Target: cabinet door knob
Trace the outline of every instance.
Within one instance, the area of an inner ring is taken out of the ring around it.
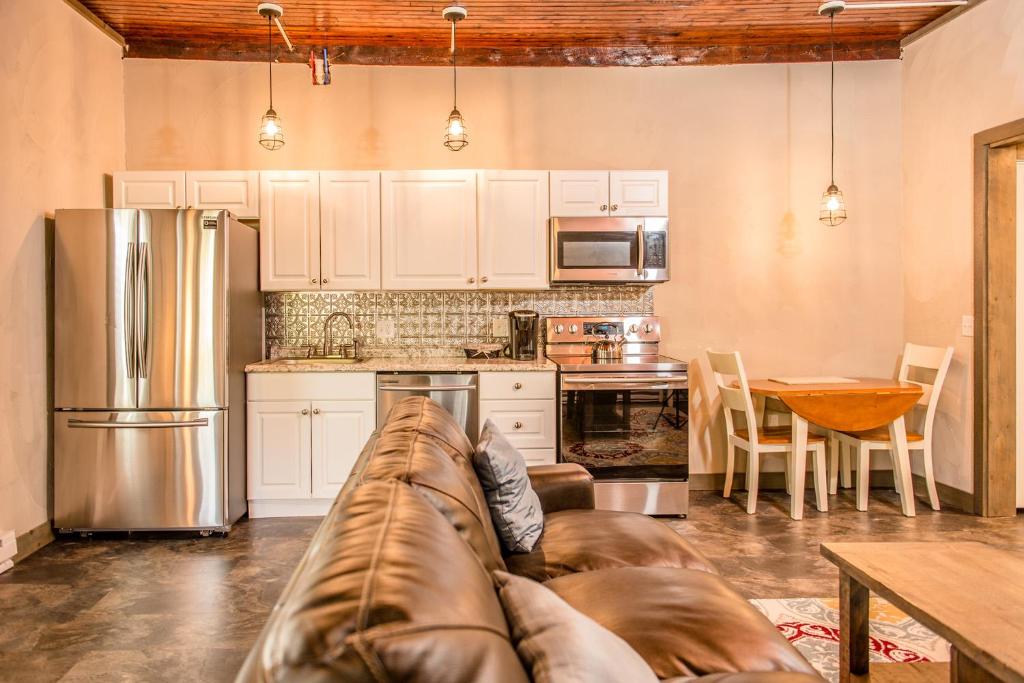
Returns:
[[[481,278],[481,282],[486,283],[487,283],[489,279],[486,275]]]
[[[312,412],[314,416],[315,415],[319,415],[321,411],[317,408],[314,408]]]
[[[328,279],[327,278],[323,278],[322,280],[321,278],[321,283],[324,284],[328,283]]]
[[[522,388],[522,384],[519,382],[517,382],[513,384],[513,389],[517,391],[521,389]]]
[[[318,279],[316,278],[312,278],[311,281],[312,284],[316,284],[318,283]]]
[[[522,429],[523,425],[520,421],[516,421],[513,426],[516,430]]]
[[[469,279],[468,277],[468,283],[471,284],[475,283],[475,279],[474,277],[470,277]]]
[[[602,211],[606,211],[608,210],[608,206],[607,204],[603,204],[600,206],[600,210]]]
[[[301,412],[302,415],[308,415],[309,413],[309,409],[302,409]]]
[[[611,208],[611,211],[617,211],[619,207],[618,206],[617,204],[612,204],[610,208]]]

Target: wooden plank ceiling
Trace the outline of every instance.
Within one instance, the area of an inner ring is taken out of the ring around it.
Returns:
[[[459,26],[459,63],[466,65],[564,66],[717,64],[816,61],[829,59],[828,20],[817,15],[818,0],[462,0],[470,15]],[[448,64],[449,26],[441,17],[444,0],[283,0],[283,22],[297,49],[289,54],[275,30],[275,58],[281,61],[307,61],[310,48],[329,48],[333,63],[425,65]],[[259,61],[266,59],[267,23],[256,12],[257,0],[79,0],[86,7],[125,38],[130,57]],[[949,8],[845,11],[836,18],[837,59],[897,59],[901,39],[943,15]]]

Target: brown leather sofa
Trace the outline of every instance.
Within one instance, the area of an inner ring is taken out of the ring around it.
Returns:
[[[705,677],[708,683],[821,683],[812,668],[769,623],[723,580],[700,552],[662,523],[643,515],[594,510],[592,479],[584,469],[574,465],[530,467],[530,477],[545,512],[545,530],[538,548],[528,554],[502,554],[482,491],[471,464],[472,445],[446,411],[427,399],[410,398],[397,405],[367,444],[343,490],[322,523],[239,674],[237,681],[381,681],[522,682],[531,680],[512,646],[504,613],[492,583],[491,570],[502,569],[542,581],[568,603],[625,639],[663,679]]]

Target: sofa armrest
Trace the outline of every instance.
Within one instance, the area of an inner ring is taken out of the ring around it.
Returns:
[[[561,464],[529,466],[527,470],[531,485],[540,499],[542,510],[545,514],[562,510],[577,509],[594,509],[594,499],[593,477],[583,466],[573,463],[559,463]]]

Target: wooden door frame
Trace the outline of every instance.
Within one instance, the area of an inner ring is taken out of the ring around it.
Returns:
[[[1024,118],[976,134],[974,138],[974,304],[975,308],[974,379],[974,506],[976,514],[987,516],[1011,516],[1016,514],[1016,253],[1016,191],[1017,146],[1024,142]]]

